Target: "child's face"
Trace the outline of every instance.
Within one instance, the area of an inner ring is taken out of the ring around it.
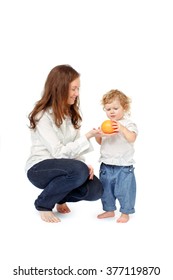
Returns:
[[[118,121],[119,120],[123,118],[124,114],[124,110],[120,103],[118,99],[115,99],[113,102],[105,104],[104,109],[108,118],[112,120]]]

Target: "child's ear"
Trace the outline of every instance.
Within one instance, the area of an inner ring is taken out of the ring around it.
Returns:
[[[123,109],[125,110],[123,111],[127,113],[129,108],[128,109],[128,105],[125,105]]]

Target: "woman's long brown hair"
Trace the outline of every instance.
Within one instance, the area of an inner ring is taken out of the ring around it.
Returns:
[[[55,122],[58,127],[60,127],[62,123],[65,116],[70,115],[73,126],[77,129],[80,127],[80,122],[83,120],[79,112],[79,98],[76,99],[74,104],[68,107],[67,101],[68,97],[69,87],[70,83],[79,77],[81,77],[79,73],[69,65],[58,65],[52,69],[48,75],[47,79],[45,83],[43,94],[42,98],[37,102],[34,108],[28,117],[30,122],[30,128],[35,129],[39,119],[36,117],[39,112],[44,111],[49,108],[52,108]]]

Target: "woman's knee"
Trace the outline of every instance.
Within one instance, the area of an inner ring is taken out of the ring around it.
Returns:
[[[89,170],[87,165],[83,162],[78,160],[74,160],[72,163],[72,175],[75,179],[76,183],[77,182],[79,183],[76,185],[81,185],[88,179],[89,175]]]

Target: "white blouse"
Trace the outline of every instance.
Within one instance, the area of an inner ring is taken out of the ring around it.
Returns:
[[[65,119],[60,127],[57,127],[54,121],[52,112],[51,108],[45,112],[39,113],[39,120],[35,129],[35,130],[31,129],[31,143],[32,141],[31,151],[30,155],[26,163],[26,168],[25,166],[26,171],[30,169],[35,164],[46,159],[58,159],[63,158],[76,159],[84,161],[84,157],[82,155],[87,153],[93,150],[91,142],[87,139],[85,135],[80,137],[80,129],[75,129],[73,126],[69,117]]]

